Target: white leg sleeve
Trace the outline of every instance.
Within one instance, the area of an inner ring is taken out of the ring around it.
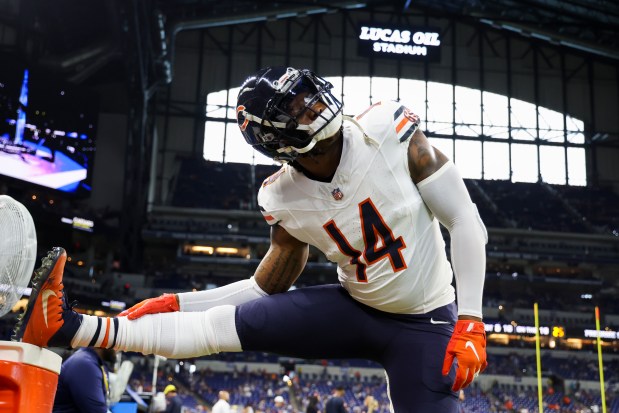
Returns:
[[[148,315],[132,321],[124,317],[119,317],[119,329],[115,350],[140,352],[144,354],[156,354],[170,358],[179,359],[195,357],[217,353],[224,351],[231,352],[242,351],[240,342],[235,325],[235,305],[226,305],[213,308],[204,312],[185,313],[181,312],[164,313]]]
[[[253,275],[251,278],[232,283],[221,287],[208,290],[178,294],[180,311],[184,312],[199,311],[205,311],[216,306],[230,304],[236,306],[255,299],[268,295],[257,284]]]

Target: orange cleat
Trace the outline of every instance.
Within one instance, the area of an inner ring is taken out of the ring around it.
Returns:
[[[32,291],[25,312],[18,322],[14,330],[13,341],[21,341],[41,347],[70,347],[70,343],[81,323],[81,316],[73,310],[68,303],[63,284],[63,273],[67,256],[64,248],[54,247],[42,261],[42,265],[34,273],[32,281]]]

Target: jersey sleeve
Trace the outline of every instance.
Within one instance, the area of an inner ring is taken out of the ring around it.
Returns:
[[[392,127],[394,127],[396,137],[400,143],[408,141],[418,127],[420,122],[420,117],[404,105],[400,105],[393,113],[393,122]]]
[[[258,192],[258,203],[259,209],[266,221],[270,225],[275,225],[281,221],[280,215],[274,206],[276,202],[275,199],[279,190],[278,180],[285,171],[284,166],[282,168],[264,180]]]
[[[374,104],[356,117],[355,120],[362,124],[370,137],[375,140],[380,141],[381,144],[398,142],[403,143],[407,142],[418,127],[420,122],[419,116],[406,106],[399,102],[391,101],[382,101]]]
[[[269,225],[274,225],[281,221],[282,220],[277,219],[275,214],[271,212],[267,211],[267,209],[263,207],[259,204],[259,209],[266,221]]]

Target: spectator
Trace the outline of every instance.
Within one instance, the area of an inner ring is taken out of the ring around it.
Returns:
[[[111,349],[101,349],[83,348],[72,354],[62,365],[52,411],[54,413],[78,413],[82,412],[95,413],[108,413],[107,397],[109,393],[108,368],[105,363],[113,363],[115,359],[115,351]]]
[[[281,413],[285,412],[286,410],[286,403],[284,398],[280,395],[279,395],[274,398],[274,403],[276,412]]]
[[[310,396],[309,395],[308,401],[309,401],[307,406],[306,409],[305,413],[320,413],[319,406],[318,407],[319,399],[318,394],[314,394]]]
[[[212,409],[212,413],[231,413],[231,408],[229,403],[230,395],[228,391],[223,391],[223,390],[218,393],[218,401],[213,405]]]
[[[344,388],[341,385],[335,388],[332,396],[327,402],[325,406],[325,413],[347,413],[347,408],[346,408],[343,396],[344,396],[345,392]]]
[[[365,408],[366,406],[366,413],[371,413],[379,409],[379,403],[373,396],[369,395],[365,398],[364,403]],[[463,393],[463,389],[459,392]]]
[[[176,386],[171,384],[166,386],[164,390],[164,394],[166,399],[167,409],[166,407],[165,413],[181,413],[182,411],[183,405],[182,401],[178,395]]]

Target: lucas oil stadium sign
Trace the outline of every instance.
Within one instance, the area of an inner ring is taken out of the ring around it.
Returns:
[[[370,57],[389,57],[403,59],[425,60],[434,62],[440,60],[440,47],[441,43],[440,34],[438,30],[434,28],[425,27],[409,28],[401,28],[378,26],[371,24],[364,24],[360,26],[358,38],[358,54]]]

